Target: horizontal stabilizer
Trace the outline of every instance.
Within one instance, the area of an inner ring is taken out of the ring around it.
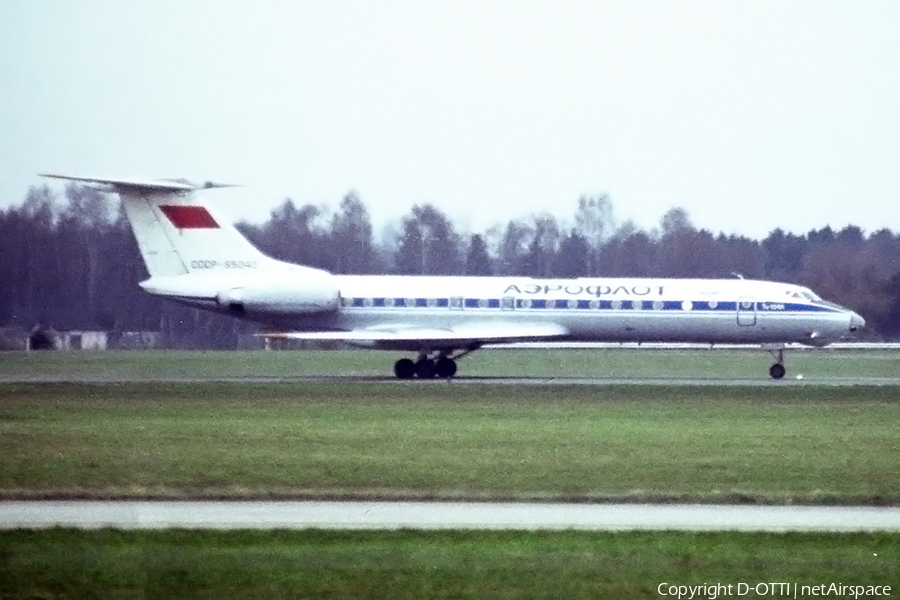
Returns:
[[[176,193],[197,190],[227,187],[234,187],[233,185],[210,182],[199,184],[180,179],[165,179],[155,180],[133,179],[114,179],[72,176],[53,174],[39,174],[43,177],[67,180],[71,181],[112,186],[113,188]]]

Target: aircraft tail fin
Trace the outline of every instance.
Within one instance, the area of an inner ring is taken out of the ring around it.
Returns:
[[[195,184],[185,180],[166,179],[158,180],[108,179],[42,174],[42,176],[98,185],[119,194],[150,277],[167,277],[199,272],[209,273],[213,272],[258,270],[283,264],[260,252],[226,219],[200,197],[198,191],[231,186],[210,182]]]

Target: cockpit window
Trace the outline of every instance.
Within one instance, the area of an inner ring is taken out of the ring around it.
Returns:
[[[823,300],[819,297],[808,288],[802,288],[801,291],[804,297],[811,301],[818,302]]]
[[[817,295],[807,288],[792,288],[785,291],[786,295],[791,298],[798,299],[804,299],[813,302],[821,302],[822,300]]]

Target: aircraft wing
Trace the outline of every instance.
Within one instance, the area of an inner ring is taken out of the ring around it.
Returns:
[[[417,351],[421,348],[436,349],[451,349],[464,348],[475,345],[563,339],[569,335],[569,331],[564,327],[553,323],[537,323],[480,322],[476,323],[466,323],[444,328],[434,328],[396,324],[346,331],[290,332],[261,334],[266,337],[288,339],[313,340],[337,340],[356,345],[392,349]]]

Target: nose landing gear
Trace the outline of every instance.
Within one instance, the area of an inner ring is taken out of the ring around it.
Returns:
[[[776,360],[776,363],[771,366],[769,370],[769,374],[772,379],[778,380],[783,378],[786,373],[786,369],[784,365],[784,352],[783,348],[775,349],[769,351]]]
[[[783,364],[776,363],[771,366],[769,370],[770,377],[777,380],[783,378],[786,373],[786,370]]]

